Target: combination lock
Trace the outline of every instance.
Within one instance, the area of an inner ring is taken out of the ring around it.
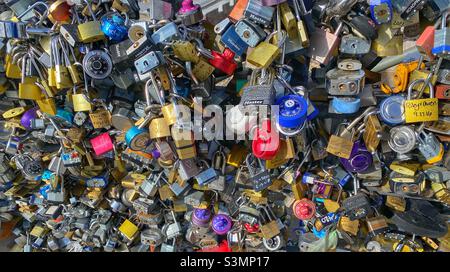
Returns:
[[[83,67],[87,75],[94,79],[104,79],[110,75],[112,71],[112,61],[109,55],[105,52],[101,50],[92,50],[86,54],[83,60]]]

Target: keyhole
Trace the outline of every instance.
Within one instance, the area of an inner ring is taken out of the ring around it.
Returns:
[[[149,64],[147,60],[143,60],[145,61],[143,62],[144,66],[149,66]]]

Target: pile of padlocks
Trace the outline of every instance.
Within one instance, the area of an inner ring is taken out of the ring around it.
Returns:
[[[59,0],[55,1],[5,0],[0,2],[0,240],[12,251],[147,251],[151,252],[192,251],[252,252],[259,251],[450,251],[450,190],[450,102],[450,34],[447,22],[450,0],[253,0],[224,1],[224,11],[206,14],[195,0]],[[226,115],[221,122],[213,122],[220,114]]]

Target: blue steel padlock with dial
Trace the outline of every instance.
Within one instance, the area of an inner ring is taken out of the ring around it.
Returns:
[[[128,33],[128,29],[126,25],[125,24],[125,19],[120,16],[119,14],[115,13],[105,14],[101,19],[101,29],[102,31],[111,41],[116,42],[121,42],[127,37]]]
[[[279,112],[277,122],[277,127],[278,131],[283,134],[289,136],[296,135],[301,131],[304,126],[308,113],[308,105],[307,100],[303,97],[299,95],[295,94],[291,94],[282,97],[277,100],[275,104],[279,106]]]

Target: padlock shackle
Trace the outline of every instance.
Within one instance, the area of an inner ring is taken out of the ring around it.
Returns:
[[[20,19],[37,6],[40,5],[45,7],[45,11],[42,15],[39,21],[38,20],[38,25],[41,25],[45,17],[46,18],[47,18],[49,9],[49,6],[44,2],[38,1],[40,2],[36,2],[28,7],[24,12],[19,15],[16,16],[17,19]]]
[[[414,86],[420,83],[426,83],[426,79],[417,79],[415,80],[409,84],[408,89],[407,96],[407,100],[411,100],[412,98],[412,93]],[[428,81],[427,85],[430,91],[430,98],[434,98],[434,89],[432,84],[431,81]],[[418,99],[421,97],[416,98],[416,97],[413,99]]]

